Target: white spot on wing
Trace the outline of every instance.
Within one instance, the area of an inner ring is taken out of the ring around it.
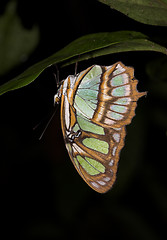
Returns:
[[[122,75],[122,76],[124,80],[124,84],[127,84],[129,82],[129,78],[127,74],[125,73],[123,74]]]
[[[117,149],[117,147],[116,145],[113,149],[113,153],[112,153],[113,155],[114,157]]]
[[[110,177],[104,177],[103,180],[107,182],[110,181]]]
[[[94,188],[99,188],[99,185],[95,182],[91,182],[92,186],[96,187]]]
[[[114,140],[118,143],[120,140],[120,134],[118,133],[114,133],[113,136]]]
[[[101,181],[97,181],[100,185],[104,186],[106,183],[105,182],[100,180]]]
[[[108,118],[105,118],[104,123],[108,125],[112,125],[116,122]]]
[[[113,166],[114,162],[114,160],[112,158],[109,163],[109,166]]]
[[[125,86],[126,90],[126,95],[127,97],[130,93],[130,85],[127,85]]]

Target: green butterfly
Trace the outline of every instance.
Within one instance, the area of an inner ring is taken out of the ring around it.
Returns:
[[[115,181],[120,152],[124,145],[124,140],[126,133],[125,126],[130,123],[135,114],[136,102],[142,96],[146,95],[146,92],[139,93],[136,89],[136,86],[138,82],[134,77],[134,68],[124,66],[120,61],[110,66],[104,66],[94,65],[76,75],[70,75],[63,81],[54,98],[54,102],[57,103],[61,101],[61,122],[62,130],[67,150],[74,165],[80,175],[91,188],[100,193],[104,193],[112,187]]]

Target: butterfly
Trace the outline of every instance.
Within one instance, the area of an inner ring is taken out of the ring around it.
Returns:
[[[126,67],[122,62],[118,62],[110,66],[106,66],[94,65],[75,75],[69,75],[66,79],[62,81],[60,86],[54,98],[54,102],[58,104],[61,100],[61,124],[63,136],[68,153],[77,171],[84,180],[91,188],[100,193],[105,193],[112,187],[116,179],[117,170],[120,152],[124,145],[124,141],[126,133],[125,126],[130,123],[135,114],[135,109],[137,105],[137,100],[146,94],[146,92],[138,92],[136,88],[138,82],[134,77],[134,69],[131,67]]]

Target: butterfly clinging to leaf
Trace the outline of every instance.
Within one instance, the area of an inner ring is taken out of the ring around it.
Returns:
[[[146,92],[139,93],[136,88],[138,81],[134,77],[134,69],[130,67],[127,67],[120,62],[118,62],[110,66],[104,66],[94,65],[76,75],[70,75],[63,81],[59,88],[57,93],[54,97],[54,102],[57,103],[61,102],[61,125],[66,147],[70,157],[75,167],[80,175],[91,188],[100,193],[105,193],[112,187],[115,181],[120,152],[124,145],[124,140],[126,133],[125,126],[130,123],[135,114],[136,102],[142,96],[146,95]]]

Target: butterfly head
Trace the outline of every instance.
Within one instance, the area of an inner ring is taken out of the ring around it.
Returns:
[[[58,91],[54,96],[54,107],[55,105],[60,103],[61,95],[59,89]]]
[[[57,92],[54,96],[54,105],[59,104],[60,100],[59,92],[58,94]]]
[[[61,84],[58,89],[56,94],[54,96],[54,106],[57,104],[61,103],[60,102],[61,97],[62,93],[62,81]]]

